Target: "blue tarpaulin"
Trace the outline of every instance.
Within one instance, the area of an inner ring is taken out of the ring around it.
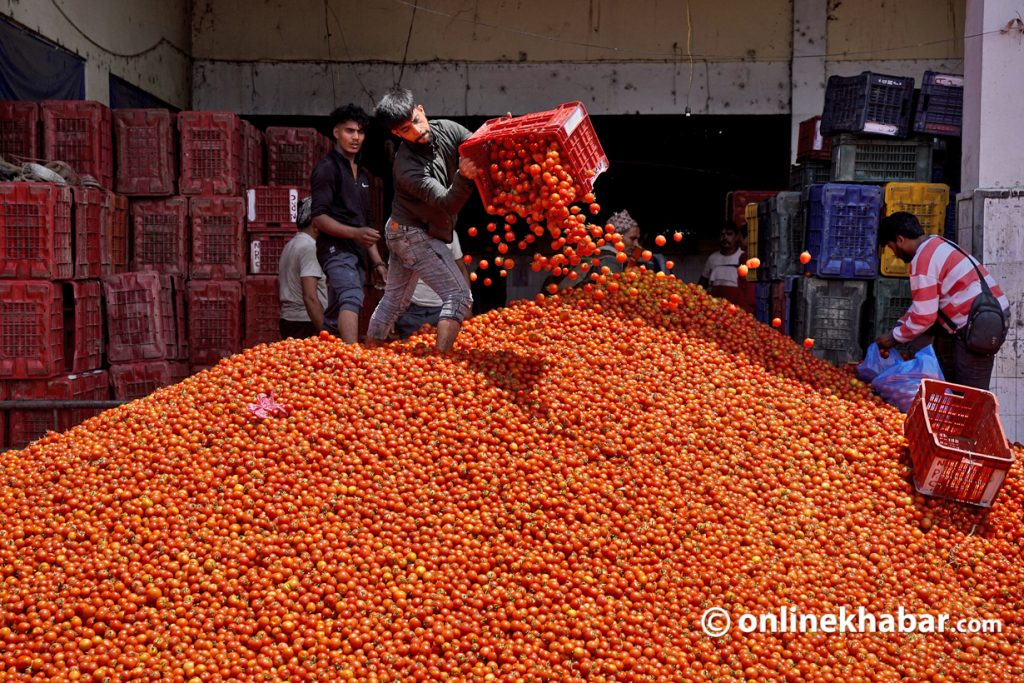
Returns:
[[[0,17],[0,100],[80,100],[85,98],[85,63],[83,59],[37,37]]]
[[[178,108],[173,106],[144,90],[112,74],[109,77],[109,100],[111,109],[126,108],[163,108],[178,112]]]

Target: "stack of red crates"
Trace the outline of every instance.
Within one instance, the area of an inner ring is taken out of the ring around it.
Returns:
[[[186,319],[186,292],[183,278],[170,274],[150,271],[122,273],[104,278],[108,336],[107,354],[111,364],[110,372],[115,398],[122,400],[140,398],[140,378],[165,378],[169,384],[187,376],[188,345]],[[149,384],[149,391],[156,388],[157,384]]]
[[[39,159],[39,105],[35,102],[11,101],[0,101],[0,155],[9,163],[17,164]]]
[[[249,188],[247,192],[247,226],[249,242],[249,275],[245,283],[246,319],[245,346],[280,340],[278,320],[280,303],[277,293],[277,277],[279,260],[285,246],[295,234],[297,209],[301,199],[309,195],[310,179],[315,166],[331,151],[332,142],[312,128],[269,127],[266,131],[268,185]]]
[[[99,283],[101,247],[111,216],[111,193],[101,188],[38,182],[0,182],[0,360],[0,384],[5,385],[2,392],[8,399],[66,400],[73,398],[106,399],[109,395],[106,373],[96,374],[103,366],[103,317]],[[23,447],[50,429],[64,429],[96,412],[60,410],[21,410],[10,413],[0,424],[0,447]],[[68,117],[48,139],[63,140],[70,136],[71,120],[87,121],[89,117]],[[50,114],[69,111],[68,103],[60,103],[60,107],[49,107]],[[7,102],[3,111],[30,110]],[[94,103],[81,103],[94,112]],[[92,152],[81,152],[82,159]]]
[[[234,114],[221,112],[182,112],[178,117],[181,151],[180,193],[188,198],[188,231],[191,241],[187,288],[190,370],[195,371],[214,365],[222,358],[241,351],[243,336],[243,285],[247,274],[246,207],[245,190],[262,184],[263,173],[263,133]]]

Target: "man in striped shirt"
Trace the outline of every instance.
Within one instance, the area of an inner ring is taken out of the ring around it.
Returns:
[[[972,304],[981,291],[978,271],[982,273],[991,291],[1009,318],[1009,303],[996,281],[977,260],[967,255],[951,242],[934,235],[925,235],[916,216],[907,212],[897,212],[881,220],[878,235],[879,245],[886,245],[902,260],[910,264],[911,307],[900,319],[894,329],[881,335],[876,341],[880,349],[888,349],[898,343],[906,343],[924,334],[932,335],[934,348],[946,381],[988,390],[994,362],[994,354],[977,354],[968,348],[960,333],[967,320]]]

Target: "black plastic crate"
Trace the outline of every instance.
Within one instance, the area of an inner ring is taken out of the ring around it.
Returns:
[[[914,79],[910,77],[892,76],[865,71],[858,76],[849,77],[831,76],[827,84],[821,127],[821,135],[833,135],[844,132],[863,133],[902,138],[907,136],[910,130],[914,90]]]
[[[863,307],[866,300],[868,282],[864,280],[826,280],[815,278],[801,277],[794,280],[794,286],[791,337],[800,343],[806,338],[812,338],[815,342],[810,352],[817,357],[839,365],[860,360],[863,356],[859,341]]]
[[[914,132],[943,136],[959,137],[961,133],[963,102],[963,86],[964,80],[962,75],[947,74],[925,71],[920,92],[917,99],[913,124]]]
[[[800,192],[811,185],[831,182],[832,160],[805,160],[798,164],[792,165],[790,171],[790,187],[792,191]]]

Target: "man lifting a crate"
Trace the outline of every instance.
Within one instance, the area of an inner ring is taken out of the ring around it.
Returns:
[[[422,279],[442,300],[435,347],[444,353],[452,347],[464,320],[471,313],[472,297],[470,288],[447,245],[452,240],[457,214],[474,190],[473,180],[478,170],[472,160],[459,156],[459,146],[471,135],[467,129],[452,121],[441,119],[429,121],[409,90],[397,88],[385,94],[375,109],[375,116],[381,124],[403,140],[396,155],[393,170],[395,189],[391,215],[384,232],[390,256],[385,292],[371,318],[366,339],[371,343],[386,340],[394,323],[408,306],[418,281]]]
[[[906,343],[923,334],[934,335],[933,345],[946,381],[988,391],[995,355],[1005,338],[1009,323],[1009,302],[996,281],[980,263],[951,241],[938,236],[925,234],[917,217],[909,212],[897,212],[880,220],[877,244],[887,246],[903,261],[909,263],[912,304],[893,330],[883,333],[876,341],[880,349],[887,350],[899,343]],[[986,300],[991,302],[985,311]]]

